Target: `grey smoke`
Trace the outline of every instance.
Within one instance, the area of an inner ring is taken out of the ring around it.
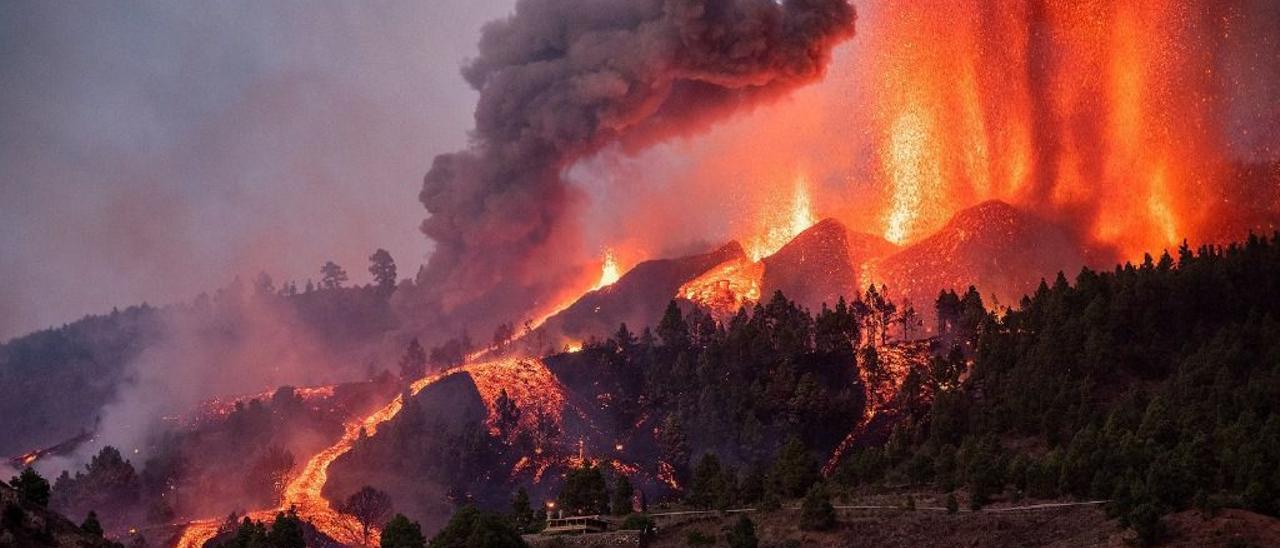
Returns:
[[[520,312],[563,277],[576,252],[571,238],[574,207],[580,198],[561,176],[577,160],[612,144],[636,151],[660,140],[705,129],[711,122],[779,96],[824,74],[833,46],[854,34],[855,10],[843,0],[603,0],[588,2],[564,0],[521,0],[512,16],[485,26],[478,55],[462,72],[479,94],[471,145],[464,151],[436,156],[419,197],[430,214],[421,226],[437,247],[417,282],[425,288],[424,299],[446,309],[464,302],[485,310],[516,297],[510,312]]]

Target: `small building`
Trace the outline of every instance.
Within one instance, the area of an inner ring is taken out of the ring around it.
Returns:
[[[564,535],[607,532],[609,524],[598,515],[589,516],[582,516],[551,518],[547,520],[546,526],[541,533],[545,535]]]

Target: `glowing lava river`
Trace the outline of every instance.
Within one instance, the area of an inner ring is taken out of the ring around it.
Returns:
[[[395,417],[403,407],[403,395],[397,395],[390,403],[360,420],[347,422],[342,436],[337,442],[310,458],[300,472],[290,479],[283,491],[282,503],[276,508],[249,512],[246,516],[256,521],[270,521],[279,513],[292,507],[302,519],[310,522],[321,532],[339,542],[349,545],[364,545],[366,541],[361,534],[361,526],[353,517],[339,513],[321,494],[328,477],[328,468],[338,458],[352,449],[362,430],[369,436],[374,435],[381,424]],[[546,367],[537,359],[505,358],[491,361],[472,363],[436,372],[414,382],[409,390],[412,395],[437,382],[458,373],[470,373],[475,370],[508,369],[514,365],[525,365],[537,368]],[[177,548],[199,548],[218,533],[224,520],[213,518],[188,523],[176,544]],[[378,531],[371,530],[370,539],[378,539]]]

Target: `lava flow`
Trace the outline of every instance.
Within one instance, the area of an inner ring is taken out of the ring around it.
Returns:
[[[256,520],[269,520],[277,513],[293,507],[303,519],[311,522],[320,531],[340,542],[359,546],[365,542],[360,533],[362,527],[354,518],[337,512],[320,492],[327,481],[327,469],[336,459],[350,450],[363,431],[368,435],[375,434],[378,426],[396,416],[403,406],[402,396],[398,396],[387,405],[360,420],[347,423],[342,437],[333,445],[308,459],[301,472],[292,478],[285,487],[281,506],[275,509],[254,511],[247,516]],[[218,533],[221,521],[214,519],[196,521],[188,524],[177,544],[178,548],[198,548]],[[461,366],[432,374],[416,381],[410,387],[410,393],[415,395],[428,386],[471,366]]]
[[[878,416],[891,410],[896,403],[906,378],[912,369],[927,366],[930,354],[927,340],[883,345],[877,345],[877,367],[870,367],[864,363],[859,363],[856,368],[865,391],[866,399],[862,417],[834,450],[822,469],[822,474],[828,477],[834,472],[844,454],[857,443],[869,426]]]

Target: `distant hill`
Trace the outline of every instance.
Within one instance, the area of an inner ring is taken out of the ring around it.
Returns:
[[[209,296],[203,295],[189,303],[159,307],[143,305],[94,316],[0,343],[0,417],[5,417],[0,432],[0,457],[10,457],[53,445],[98,427],[105,405],[121,396],[121,389],[140,378],[134,366],[144,358],[155,364],[154,377],[170,372],[187,376],[182,392],[192,405],[201,399],[229,393],[255,392],[284,384],[313,385],[365,377],[372,356],[387,345],[399,353],[401,346],[378,344],[398,323],[386,298],[370,287],[319,290],[295,294],[261,293],[234,285]],[[154,404],[177,395],[157,393]],[[381,363],[390,369],[394,357]]]

